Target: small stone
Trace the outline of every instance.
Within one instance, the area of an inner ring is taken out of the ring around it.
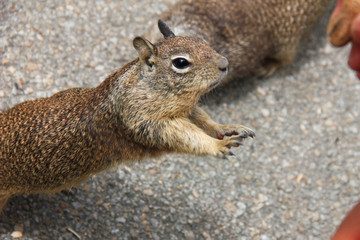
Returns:
[[[262,207],[263,209],[264,205],[263,203],[259,203],[257,204],[251,208],[252,213],[253,212],[258,212]]]
[[[234,213],[234,217],[238,217],[244,214],[246,210],[246,205],[244,203],[240,202],[238,202],[237,204],[236,202],[237,209]]]
[[[158,227],[159,223],[156,219],[153,218],[151,219],[150,220],[151,225],[155,227],[156,229]]]
[[[65,202],[61,202],[60,205],[61,208],[64,209],[69,207],[69,203]]]
[[[140,221],[139,217],[135,215],[134,217],[133,215],[133,218],[134,222],[139,223],[140,223]]]
[[[6,37],[2,37],[1,39],[0,37],[0,49],[2,49],[6,48],[9,44],[9,43]]]
[[[83,207],[83,204],[79,202],[72,202],[71,204],[75,209],[79,209]]]
[[[39,68],[37,64],[32,62],[29,62],[26,67],[27,70],[30,71],[34,71],[39,69]]]
[[[261,235],[260,239],[263,240],[269,240],[269,237],[266,235]]]
[[[15,231],[11,233],[11,236],[16,239],[18,238],[22,238],[23,236],[22,232],[19,231]]]
[[[306,230],[301,226],[299,226],[298,228],[298,232],[302,233]]]
[[[54,84],[54,83],[53,79],[49,78],[46,78],[42,81],[49,86],[53,86]]]
[[[203,232],[202,235],[206,240],[211,240],[211,237],[209,233],[205,232]]]
[[[26,42],[25,40],[25,46],[29,48],[33,45],[33,42],[27,40]]]
[[[237,209],[235,205],[232,203],[228,201],[226,201],[225,204],[226,209],[232,213],[234,213],[236,210]]]
[[[28,94],[30,94],[34,92],[33,88],[31,87],[27,87],[29,88],[26,88],[25,92]]]
[[[10,60],[8,59],[3,59],[2,62],[3,65],[7,65],[10,64]]]
[[[70,214],[74,217],[78,216],[79,214],[79,212],[75,210],[73,211],[71,211]]]
[[[323,129],[321,129],[323,128],[319,125],[314,124],[313,127],[313,129],[316,133],[321,134]]]
[[[130,234],[133,238],[137,238],[139,234],[138,233],[136,229],[130,229]]]
[[[309,133],[308,132],[305,125],[304,124],[300,124],[300,128],[305,135]]]
[[[266,117],[270,116],[270,111],[267,109],[261,109],[261,111],[264,117]]]
[[[263,203],[267,201],[268,201],[268,197],[266,195],[259,193],[257,198],[259,202]]]
[[[99,65],[95,67],[95,70],[100,72],[104,71],[105,67],[103,65]]]
[[[126,220],[124,217],[119,217],[115,219],[115,221],[123,224],[127,221]]]
[[[10,74],[14,74],[16,72],[16,68],[12,66],[9,66],[7,69]]]
[[[258,86],[256,89],[256,91],[258,94],[263,96],[267,94],[266,93],[264,89]]]
[[[199,198],[199,194],[194,190],[192,190],[192,194],[195,198]]]
[[[143,192],[145,195],[151,196],[155,193],[150,189],[145,189]]]
[[[325,126],[329,127],[333,126],[333,121],[331,119],[327,119],[326,121],[325,119]]]
[[[317,157],[318,157],[322,154],[321,153],[319,149],[315,149],[314,151],[314,155]]]
[[[296,180],[296,184],[299,184],[303,177],[303,174],[301,173],[297,176]]]
[[[179,233],[182,229],[182,225],[178,223],[176,225],[175,223],[175,228]]]
[[[195,237],[194,233],[190,230],[184,230],[183,233],[185,235],[185,239],[195,239]]]

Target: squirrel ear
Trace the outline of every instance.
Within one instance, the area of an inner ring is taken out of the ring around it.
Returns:
[[[135,37],[133,41],[133,45],[134,47],[138,52],[140,60],[141,60],[151,67],[153,64],[150,60],[152,56],[156,55],[156,47],[149,41],[141,37]]]

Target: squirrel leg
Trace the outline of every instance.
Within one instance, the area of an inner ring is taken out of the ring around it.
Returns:
[[[193,110],[189,118],[194,124],[203,130],[209,135],[218,139],[222,139],[226,136],[230,136],[237,135],[242,138],[251,137],[255,137],[255,133],[250,128],[240,125],[225,125],[219,124],[214,121],[207,115],[205,111],[200,108],[201,107],[196,106]]]
[[[300,38],[296,39],[295,39],[290,43],[284,43],[280,50],[275,54],[270,57],[266,57],[262,62],[261,65],[257,68],[256,72],[256,76],[261,77],[268,77],[272,75],[278,68],[289,65],[293,63],[298,53],[298,51],[300,44]]]
[[[158,130],[153,132],[147,136],[147,140],[151,145],[162,148],[167,148],[177,152],[197,154],[198,155],[211,155],[221,157],[229,156],[233,155],[230,150],[231,147],[237,147],[241,145],[243,137],[238,135],[221,140],[215,138],[208,135],[204,131],[194,124],[187,118],[177,118],[175,119],[162,121],[159,125]]]
[[[9,197],[8,195],[0,195],[0,212],[1,212],[7,201]]]
[[[256,71],[255,75],[259,77],[263,77],[265,78],[270,76],[282,65],[281,62],[275,59],[270,58],[266,58]]]

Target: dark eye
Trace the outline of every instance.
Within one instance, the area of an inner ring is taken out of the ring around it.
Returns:
[[[172,59],[172,63],[175,68],[179,69],[183,69],[187,68],[192,64],[189,61],[184,58],[177,58],[173,60]]]

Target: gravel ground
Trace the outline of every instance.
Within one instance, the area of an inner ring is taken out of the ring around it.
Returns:
[[[360,106],[360,83],[346,65],[346,58],[350,48],[336,49],[326,44],[325,31],[325,20],[309,38],[298,60],[290,67],[277,71],[275,75],[265,80],[253,78],[234,83],[217,90],[203,99],[204,109],[217,121],[223,123],[240,123],[256,130],[257,138],[234,152],[238,157],[226,160],[188,155],[167,155],[158,159],[152,159],[99,174],[71,192],[51,195],[14,196],[0,216],[0,239],[10,239],[17,234],[27,239],[126,239],[329,239],[344,216],[359,199],[360,171]],[[165,10],[176,1],[112,1],[108,0],[88,1],[49,1],[0,1],[0,112],[22,101],[51,95],[60,90],[77,86],[89,87],[96,86],[109,74],[137,55],[131,43],[133,37],[146,32],[157,20],[156,15]]]

